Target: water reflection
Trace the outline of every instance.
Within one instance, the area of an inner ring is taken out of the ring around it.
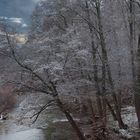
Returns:
[[[32,129],[30,130],[29,130],[17,132],[13,134],[4,134],[0,135],[0,140],[46,140],[45,136],[42,130],[40,129]]]

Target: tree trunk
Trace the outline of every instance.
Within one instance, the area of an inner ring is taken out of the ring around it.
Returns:
[[[120,88],[118,95],[118,99],[119,109],[121,113],[122,103],[122,92]]]
[[[113,108],[112,107],[106,98],[104,98],[107,105],[113,117],[114,121],[118,120],[117,119],[116,115]]]
[[[80,98],[79,101],[80,99],[79,106],[79,112],[81,116],[87,116],[88,114],[88,108],[84,100],[85,99]]]
[[[94,39],[94,31],[90,24],[91,22],[90,14],[89,9],[88,3],[86,0],[86,8],[87,14],[87,18],[89,22],[88,23],[89,30],[91,39],[91,46],[92,52],[93,66],[93,72],[95,85],[96,91],[96,98],[98,110],[98,112],[101,118],[102,118],[103,114],[103,110],[101,98],[100,99],[101,94],[99,85],[98,80],[98,70],[96,56],[97,50],[95,46]]]
[[[139,35],[138,42],[138,46],[137,61],[137,66],[138,64],[137,69],[137,78],[135,84],[135,92],[134,96],[135,100],[135,108],[138,120],[139,127],[140,129],[140,33]]]
[[[130,41],[130,49],[131,59],[132,73],[132,77],[135,82],[136,77],[135,70],[135,65],[134,60],[135,62],[134,51],[134,40],[135,34],[133,33],[135,33],[134,29],[135,31],[134,26],[135,26],[134,23],[135,25],[134,16],[134,0],[130,0],[129,2],[130,6],[129,5],[130,17],[129,25],[130,33],[129,39]]]
[[[114,101],[115,108],[117,120],[119,124],[119,127],[122,128],[126,129],[126,125],[123,123],[120,110],[119,111],[119,107],[117,97],[115,92],[113,80],[112,78],[110,66],[108,61],[108,57],[107,53],[105,40],[104,36],[102,23],[101,18],[100,3],[99,1],[96,1],[96,7],[97,17],[99,29],[100,42],[102,51],[102,61],[104,66],[105,64],[105,67],[107,74],[111,90],[113,99]]]
[[[136,113],[137,115],[139,129],[140,127],[140,92],[137,94],[135,93],[134,97],[135,101],[134,100]],[[139,91],[140,91],[140,89],[138,89]],[[140,88],[140,85],[139,86]]]
[[[117,120],[120,128],[123,129],[127,129],[127,125],[125,125],[122,119],[120,110],[119,106],[116,95],[114,92],[112,95],[113,96],[115,108]]]
[[[56,96],[55,99],[56,102],[61,111],[64,113],[69,122],[76,133],[79,139],[80,140],[86,140],[83,134],[80,129],[77,125],[73,118],[70,114],[64,107],[58,96]]]
[[[96,116],[95,113],[92,103],[92,102],[91,98],[88,98],[87,100],[89,111],[90,115],[91,113],[92,120],[96,121],[94,120],[96,120],[95,117]]]
[[[106,126],[107,122],[107,107],[105,97],[103,95],[102,100],[103,104],[102,102],[103,106],[103,118],[104,126]]]
[[[134,15],[135,17],[134,10],[134,0],[130,0],[129,3],[130,7],[129,5],[130,17],[131,17],[130,20],[129,24],[130,32],[130,49],[131,49],[130,51],[131,55],[132,71],[134,86],[135,93],[134,94],[134,98],[135,108],[137,116],[139,128],[140,128],[140,35],[139,33],[138,40],[138,45],[137,60],[137,77],[135,76],[135,72],[134,57],[134,47],[135,43],[134,42],[135,34],[135,30],[134,28],[135,24]]]
[[[135,102],[135,108],[137,116],[139,128],[140,128],[140,93],[139,91],[139,94],[135,94],[134,96],[135,100],[134,104]],[[138,90],[140,91],[140,89]],[[139,86],[140,86],[140,85],[139,84]]]

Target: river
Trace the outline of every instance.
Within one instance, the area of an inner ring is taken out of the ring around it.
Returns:
[[[45,133],[46,131],[43,129],[32,128],[24,125],[18,125],[12,120],[7,120],[3,121],[0,121],[0,140],[45,140],[47,139]]]
[[[43,130],[39,129],[28,129],[30,130],[26,130],[18,132],[11,133],[9,132],[2,132],[2,134],[0,136],[0,140],[46,140],[45,134],[44,134]]]
[[[71,128],[69,124],[70,123],[67,123],[66,119],[55,119],[47,126],[49,127],[39,127],[39,124],[37,128],[37,126],[31,127],[26,125],[26,127],[24,124],[20,125],[15,122],[16,121],[10,120],[0,121],[0,140],[43,140],[52,139],[50,140],[64,139],[71,140],[71,136],[73,136],[75,137],[75,135],[72,130],[71,132]],[[75,140],[76,140],[76,138],[74,138]]]

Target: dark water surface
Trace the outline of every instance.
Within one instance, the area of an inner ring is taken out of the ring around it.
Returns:
[[[45,135],[43,131],[44,130],[38,129],[31,129],[29,130],[28,130],[17,132],[12,133],[8,132],[1,132],[0,139],[1,140],[46,140]]]

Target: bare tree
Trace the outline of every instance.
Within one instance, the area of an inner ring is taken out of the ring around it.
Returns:
[[[17,56],[16,51],[15,53],[14,47],[10,40],[8,33],[6,31],[6,35],[7,41],[11,51],[12,57],[19,66],[24,69],[30,74],[32,75],[40,81],[42,85],[42,88],[36,87],[32,85],[26,85],[26,83],[23,85],[28,89],[29,89],[33,91],[41,92],[45,94],[49,95],[53,98],[56,103],[56,104],[59,108],[65,115],[71,125],[75,131],[79,139],[80,140],[85,140],[84,136],[80,129],[76,123],[73,118],[70,114],[68,110],[66,109],[64,105],[61,101],[59,97],[59,92],[58,94],[56,83],[50,80],[51,81],[47,82],[37,73],[31,68],[21,62]],[[40,113],[46,108],[48,104],[47,102],[47,105],[44,106],[39,113]]]

